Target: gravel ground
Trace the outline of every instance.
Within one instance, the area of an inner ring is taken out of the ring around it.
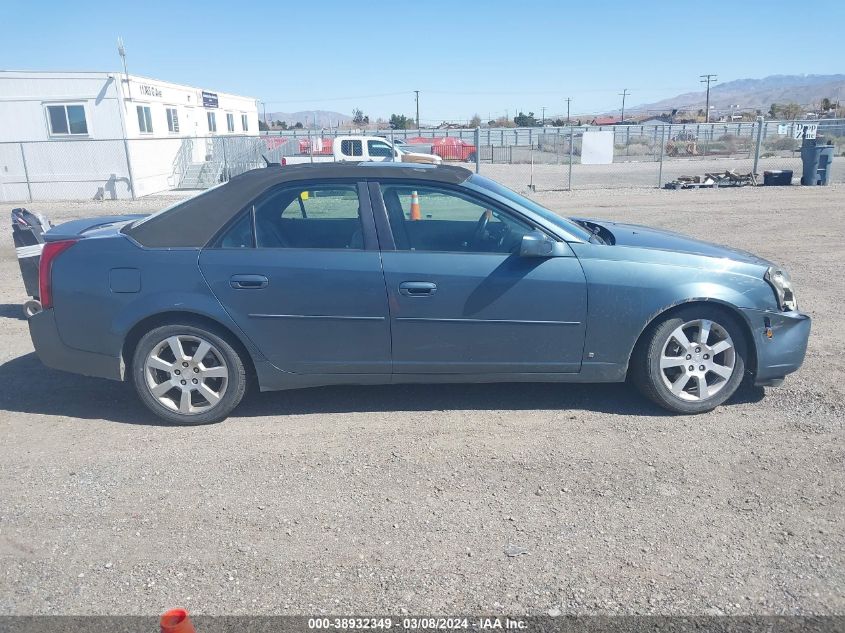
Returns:
[[[626,386],[504,385],[329,388],[248,396],[233,418],[209,428],[173,428],[157,425],[125,385],[48,370],[35,358],[19,305],[24,292],[7,230],[0,240],[0,614],[155,614],[178,604],[203,614],[356,613],[489,613],[828,614],[845,612],[845,445],[843,441],[845,349],[838,310],[845,304],[844,187],[689,191],[623,190],[537,194],[540,201],[562,212],[658,225],[756,252],[790,267],[801,305],[815,319],[806,366],[778,389],[745,391],[731,403],[703,416],[673,418],[647,403]],[[133,203],[34,204],[56,219],[157,208],[170,201],[160,196]]]

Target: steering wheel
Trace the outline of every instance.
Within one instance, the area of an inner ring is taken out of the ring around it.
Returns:
[[[473,248],[480,244],[484,238],[484,236],[492,213],[488,210],[484,210],[482,213],[477,222],[470,245]]]

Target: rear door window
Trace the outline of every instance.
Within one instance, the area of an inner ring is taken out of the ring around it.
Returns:
[[[289,248],[312,249],[342,249],[361,250],[365,249],[360,205],[357,186],[353,184],[310,185],[303,183],[296,186],[286,186],[270,192],[257,199],[241,217],[231,225],[215,243],[217,248]]]
[[[361,140],[346,139],[341,141],[341,153],[346,156],[357,157],[363,156],[363,148]]]
[[[306,187],[286,188],[271,194],[254,206],[256,246],[260,248],[364,249],[358,192],[356,185],[321,185]]]

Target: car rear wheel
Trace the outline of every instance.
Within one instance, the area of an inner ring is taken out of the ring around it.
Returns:
[[[632,361],[632,379],[644,395],[665,409],[678,413],[693,414],[709,411],[729,399],[739,387],[745,374],[747,347],[744,331],[736,319],[725,311],[707,306],[690,306],[676,312],[649,328],[638,346]]]
[[[226,418],[242,399],[246,385],[245,367],[237,351],[221,336],[205,329],[190,325],[165,325],[151,330],[138,341],[133,358],[132,371],[135,388],[142,402],[154,413],[168,422],[181,425],[197,425],[218,422]]]

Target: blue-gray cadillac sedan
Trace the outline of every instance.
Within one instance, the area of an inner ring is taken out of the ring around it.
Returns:
[[[127,216],[69,222],[48,231],[40,265],[40,298],[44,309],[28,320],[36,352],[47,366],[87,375],[133,382],[140,398],[154,413],[175,424],[208,423],[223,420],[239,403],[250,381],[263,391],[333,384],[472,382],[634,382],[649,399],[674,412],[700,413],[727,401],[746,377],[756,385],[777,385],[803,362],[810,329],[810,317],[798,312],[793,287],[785,270],[754,255],[646,227],[583,219],[565,219],[498,184],[461,168],[381,164],[306,165],[255,170],[149,217]]]

